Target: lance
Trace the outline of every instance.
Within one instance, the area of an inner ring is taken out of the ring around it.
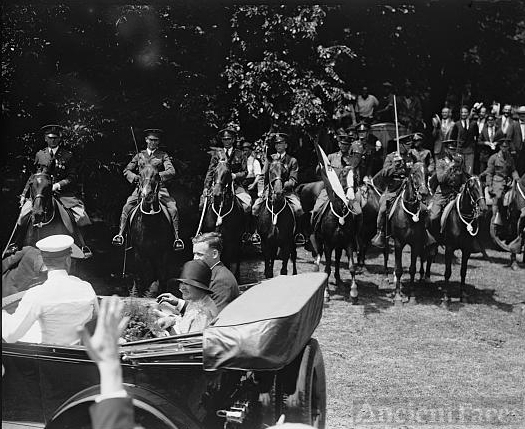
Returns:
[[[394,105],[395,121],[396,135],[397,149],[397,153],[400,154],[400,147],[399,134],[398,121],[397,104],[396,100],[396,96],[395,94],[393,95],[394,99]]]

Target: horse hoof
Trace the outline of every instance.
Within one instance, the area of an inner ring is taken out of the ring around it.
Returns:
[[[445,309],[448,309],[449,307],[450,301],[448,300],[442,300],[440,306]]]
[[[408,301],[408,305],[412,306],[417,305],[417,301],[415,297],[410,297]]]
[[[516,261],[513,261],[511,265],[510,266],[511,270],[515,271],[518,270],[519,267]]]
[[[358,305],[358,297],[351,297],[351,305]]]
[[[462,294],[460,298],[460,302],[463,303],[469,303],[469,296],[465,294]]]

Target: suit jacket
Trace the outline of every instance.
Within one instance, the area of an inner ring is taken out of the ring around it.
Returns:
[[[211,269],[211,275],[210,288],[212,291],[212,297],[216,305],[219,312],[222,311],[225,306],[239,296],[239,290],[236,278],[230,270],[221,262],[220,262]]]
[[[507,133],[507,137],[511,139],[510,146],[511,151],[515,151],[518,153],[525,150],[525,140],[521,130],[521,125],[519,119],[518,121],[514,121],[512,125],[512,129]]]
[[[146,150],[144,150],[134,156],[123,172],[124,175],[129,182],[132,183],[138,178],[143,167],[148,163],[156,167],[159,173],[163,187],[176,176],[176,172],[169,155],[162,150],[156,149],[150,156]]]
[[[93,429],[133,429],[135,426],[133,405],[130,397],[126,398],[109,398],[101,401],[90,406],[89,412],[90,411],[92,426]]]
[[[42,283],[45,279],[45,273],[41,273],[43,262],[41,255],[40,250],[34,247],[26,246],[21,250],[10,256],[2,259],[2,296],[6,296],[10,294],[22,291],[26,289],[33,284]]]
[[[467,118],[468,128],[463,127],[462,121],[460,120],[455,123],[450,136],[450,139],[454,140],[458,139],[458,133],[460,142],[459,140],[458,152],[462,154],[473,154],[474,152],[478,137],[478,130],[477,123],[473,121],[471,123]]]
[[[41,172],[45,170],[52,176],[54,183],[60,183],[60,196],[73,196],[77,191],[77,182],[78,178],[77,171],[77,164],[71,152],[59,145],[53,160],[49,148],[42,149],[36,153],[34,163],[36,172]]]
[[[495,132],[493,133],[492,140],[489,136],[488,124],[485,124],[480,135],[479,134],[478,143],[484,146],[483,143],[486,142],[497,142],[500,138],[504,137],[504,135],[502,131],[495,124]]]
[[[439,127],[434,127],[432,134],[435,140],[434,147],[434,153],[437,154],[441,153],[442,149],[442,142],[450,139],[451,133],[455,123],[451,120],[445,123],[441,122]]]
[[[503,134],[506,136],[508,136],[509,132],[512,130],[513,126],[513,125],[516,121],[510,117],[509,116],[508,122],[509,120],[508,126],[506,130]],[[496,119],[496,126],[503,131],[503,120],[504,116],[502,116]]]
[[[228,162],[230,166],[231,171],[236,175],[234,183],[238,186],[242,184],[248,173],[247,164],[247,158],[243,154],[241,150],[233,148],[231,153],[228,158]],[[208,189],[212,186],[214,173],[220,158],[218,153],[214,152],[210,161],[210,163],[205,177],[204,188]]]

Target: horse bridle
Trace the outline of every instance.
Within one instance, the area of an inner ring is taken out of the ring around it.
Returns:
[[[411,216],[411,217],[414,222],[418,222],[420,220],[420,216],[422,196],[420,190],[422,183],[418,183],[420,184],[415,189],[416,195],[413,200],[406,201],[406,203],[410,204],[419,202],[418,209],[416,213],[411,212],[406,206],[404,197],[406,188],[406,184],[407,184],[409,179],[407,178],[404,185],[400,200],[401,200],[401,204],[402,208],[407,214]],[[424,169],[423,171],[423,177],[424,175]],[[422,169],[424,168],[422,165]]]
[[[478,176],[470,176],[467,180],[463,186],[457,198],[456,203],[456,208],[460,219],[466,226],[466,228],[470,235],[473,236],[477,235],[479,228],[479,223],[477,226],[476,231],[471,225],[480,217],[481,213],[478,202],[486,199],[481,191],[481,196],[476,199],[472,195],[470,189],[469,182],[473,180],[477,182],[481,190],[481,183]],[[461,201],[465,188],[473,208],[472,214],[465,214],[461,213],[460,206]]]
[[[272,198],[271,208],[268,202],[270,199],[270,195],[274,194],[274,184],[277,180],[283,183],[282,175],[271,180],[269,180],[269,189],[270,191],[268,196],[266,199],[266,208],[270,213],[272,217],[272,224],[276,225],[279,214],[283,211],[286,206],[287,206],[286,201],[280,209],[276,212],[274,212],[274,206]],[[275,160],[281,164],[286,173],[288,168],[279,160]]]
[[[145,198],[141,196],[139,205],[142,213],[148,215],[152,215],[157,214],[161,211],[160,202],[158,210],[151,210],[150,212],[146,212],[143,207],[143,205]],[[148,178],[144,179],[141,178],[141,180],[139,183],[139,195],[142,195],[141,191],[144,186],[152,181],[152,178]],[[153,191],[154,195],[158,195],[159,188],[160,184],[160,180],[158,180]]]
[[[223,208],[225,198],[225,194],[227,187],[223,187],[225,188],[221,191],[221,201],[218,212],[215,207],[215,202],[212,198],[211,205],[212,210],[217,217],[216,226],[220,226],[224,218],[231,214],[233,210],[235,201],[233,197],[232,198],[231,205],[229,209],[225,214],[221,215],[221,212]],[[234,188],[233,179],[230,184],[232,195],[233,196],[235,195]],[[221,159],[217,162],[222,163],[226,163],[229,162],[225,159]],[[214,179],[214,186],[219,185],[223,184]]]
[[[52,203],[52,215],[50,219],[46,222],[40,222],[36,224],[33,224],[34,227],[40,228],[43,226],[47,225],[53,221],[55,214],[55,208],[53,202]],[[37,193],[39,194],[33,196],[32,192],[31,195],[31,199],[33,208],[34,207],[35,201],[40,198],[45,198],[45,195],[42,193]],[[51,181],[51,177],[49,174],[45,173],[37,173],[33,175],[33,179],[35,179],[37,175],[38,176],[45,176],[50,179],[50,183]],[[47,212],[45,208],[44,209],[44,219]]]

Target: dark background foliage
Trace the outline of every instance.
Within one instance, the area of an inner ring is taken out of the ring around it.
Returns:
[[[363,2],[348,6],[280,5],[231,5],[191,2],[169,5],[130,6],[99,3],[43,4],[2,4],[2,164],[4,226],[1,233],[4,243],[17,214],[16,198],[30,172],[34,153],[45,144],[37,129],[47,123],[59,123],[67,127],[65,142],[79,158],[84,200],[91,215],[114,227],[129,188],[120,172],[135,150],[129,127],[134,127],[139,146],[143,148],[143,128],[157,127],[165,129],[164,147],[173,156],[179,175],[172,188],[182,212],[183,222],[189,234],[194,231],[197,215],[196,203],[209,157],[206,152],[218,129],[231,120],[239,124],[247,140],[255,141],[272,129],[292,133],[292,150],[302,163],[303,179],[311,178],[312,139],[331,124],[334,112],[341,106],[344,91],[356,91],[365,83],[377,95],[382,81],[388,80],[400,87],[408,77],[423,98],[426,118],[439,109],[449,93],[468,101],[523,103],[525,92],[523,83],[525,50],[525,7],[521,1],[421,1],[408,4],[371,4]]]

